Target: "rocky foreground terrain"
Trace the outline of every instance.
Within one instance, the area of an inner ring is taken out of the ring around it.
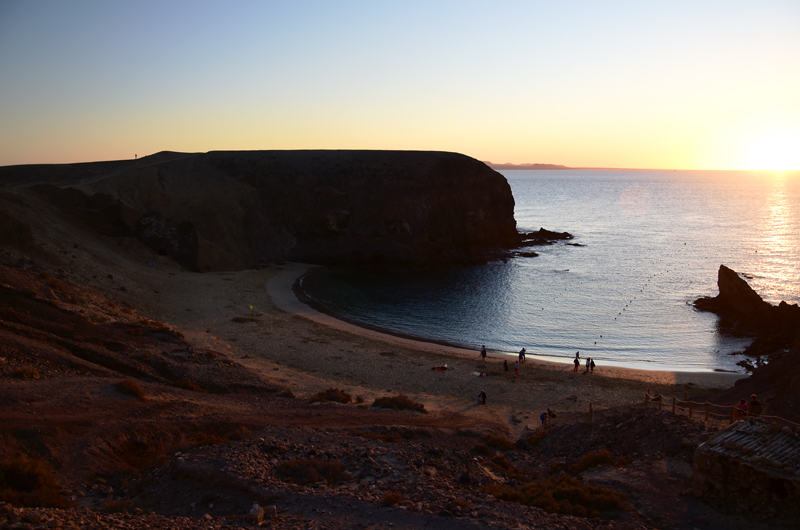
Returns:
[[[696,528],[788,528],[785,514],[770,506],[704,505],[690,496],[693,449],[719,428],[660,411],[636,406],[598,412],[596,421],[555,422],[546,430],[537,428],[538,419],[527,414],[518,419],[531,426],[514,440],[505,425],[454,413],[385,410],[341,392],[330,392],[328,398],[295,395],[260,378],[222,352],[196,347],[169,325],[148,319],[133,307],[95,294],[91,289],[35,271],[0,267],[0,345],[1,369],[0,456],[3,465],[0,528],[236,528],[260,525],[272,528]]]

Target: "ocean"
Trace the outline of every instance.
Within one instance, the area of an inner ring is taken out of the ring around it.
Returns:
[[[483,343],[489,351],[515,353],[524,347],[529,355],[567,362],[579,351],[597,363],[648,369],[744,371],[736,363],[750,340],[720,334],[715,315],[696,311],[690,303],[698,297],[717,295],[717,272],[721,263],[735,270],[769,303],[800,303],[800,173],[707,171],[608,170],[500,171],[512,186],[518,230],[528,232],[542,228],[573,233],[574,240],[529,248],[540,255],[449,270],[406,273],[382,273],[326,268],[305,277],[302,284],[307,294],[334,315],[373,328],[478,350]]]

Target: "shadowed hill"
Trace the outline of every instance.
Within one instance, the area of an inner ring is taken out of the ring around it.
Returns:
[[[514,202],[507,180],[481,162],[460,154],[439,152],[357,151],[252,151],[248,152],[161,153],[138,160],[64,165],[17,166],[0,168],[0,182],[5,187],[29,187],[48,197],[55,206],[68,209],[103,233],[120,236],[131,235],[192,270],[224,270],[249,268],[268,261],[291,260],[325,264],[397,264],[407,266],[442,266],[479,262],[520,243],[513,217]]]

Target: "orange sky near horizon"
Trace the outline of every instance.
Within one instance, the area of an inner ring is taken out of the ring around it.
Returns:
[[[478,2],[240,2],[225,4],[185,1],[116,3],[87,0],[67,3],[8,0],[0,4],[0,165],[127,159],[166,150],[190,152],[265,149],[382,149],[455,151],[493,163],[547,163],[578,167],[687,169],[799,170],[800,158],[800,3],[782,0],[674,2],[656,5],[625,1],[564,3],[505,1],[489,4]]]

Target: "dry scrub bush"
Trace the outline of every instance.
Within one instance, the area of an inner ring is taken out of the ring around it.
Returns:
[[[26,366],[22,366],[8,372],[8,375],[14,378],[21,379],[40,379],[40,373],[34,368]]]
[[[386,433],[376,432],[365,429],[352,429],[346,433],[348,434],[366,439],[379,440],[391,443],[396,443],[401,440],[401,436],[395,432],[384,432]]]
[[[545,429],[541,429],[536,431],[526,438],[526,442],[531,446],[538,446],[549,434]]]
[[[144,391],[134,379],[130,378],[125,380],[120,381],[114,384],[116,390],[124,394],[132,396],[140,400],[146,400],[146,395]]]
[[[312,396],[309,400],[310,403],[319,402],[328,403],[326,402],[333,401],[346,404],[352,402],[352,397],[344,391],[337,388],[330,388],[326,390],[318,392],[316,395]]]
[[[393,409],[394,410],[412,410],[427,414],[423,404],[413,402],[406,394],[400,394],[396,396],[387,396],[375,399],[372,405],[373,407]]]
[[[472,452],[481,455],[488,456],[492,455],[492,450],[486,445],[482,443],[478,443],[472,448]]]
[[[193,445],[200,446],[214,445],[242,440],[252,435],[252,429],[244,425],[233,423],[218,423],[220,424],[207,425],[203,426],[201,431],[194,432],[189,438]]]
[[[199,385],[196,381],[188,378],[184,378],[179,380],[172,383],[173,386],[180,388],[197,392],[206,393],[207,391],[201,387]]]
[[[540,508],[548,512],[583,517],[614,517],[616,512],[628,509],[623,494],[601,486],[592,486],[584,484],[574,478],[563,475],[558,477],[552,477],[519,486],[495,485],[486,486],[483,491],[487,492],[499,499]]]
[[[593,467],[596,467],[605,464],[609,464],[613,462],[613,459],[607,449],[601,449],[599,450],[590,452],[583,456],[579,462],[570,466],[568,470],[571,474],[576,475]]]
[[[308,458],[300,459],[297,458],[281,462],[276,466],[275,471],[277,476],[285,481],[300,484],[313,484],[324,480],[330,483],[335,482],[343,478],[344,469],[341,463],[337,460],[324,460],[316,458]]]
[[[521,480],[526,480],[528,477],[511,463],[507,459],[504,455],[496,455],[491,458],[489,465],[497,470],[503,471],[506,475],[509,478]]]
[[[277,395],[280,397],[291,398],[295,398],[295,396],[291,389],[286,389],[284,390]]]
[[[365,401],[363,397],[359,395],[357,395],[355,399],[355,403],[360,404],[365,402],[363,401]]]
[[[120,499],[116,500],[110,499],[106,499],[103,505],[102,510],[106,513],[120,513],[127,512],[130,505],[130,500],[126,499]]]
[[[25,456],[21,456],[0,462],[0,500],[18,506],[28,506],[66,508],[71,504],[59,494],[61,487],[46,464],[40,460],[35,460]]]
[[[387,491],[384,495],[381,501],[384,506],[392,506],[399,503],[403,501],[403,495],[401,492],[393,491]]]
[[[515,443],[505,438],[492,435],[486,435],[483,440],[485,444],[489,447],[493,448],[500,451],[509,451],[515,449]]]

